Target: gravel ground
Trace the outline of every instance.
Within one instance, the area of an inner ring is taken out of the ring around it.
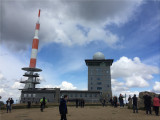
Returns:
[[[133,111],[129,109],[125,108],[114,108],[110,106],[105,107],[97,106],[86,106],[88,107],[82,108],[68,107],[68,109],[67,120],[160,120],[160,116],[155,116],[155,115],[154,111],[152,115],[146,115],[144,111],[139,110],[139,113],[133,113]],[[6,113],[6,111],[0,111],[0,120],[60,120],[60,116],[59,114],[58,107],[54,107],[50,108],[47,108],[43,111],[45,112],[40,112],[40,109],[36,108],[28,109],[17,109],[11,111],[13,112],[9,113]]]

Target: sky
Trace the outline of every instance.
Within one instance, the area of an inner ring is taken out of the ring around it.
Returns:
[[[94,54],[97,52],[102,52],[105,56],[106,59],[115,59],[111,67],[112,87],[112,95],[119,95],[120,93],[129,95],[138,94],[143,91],[151,91],[156,93],[160,93],[160,13],[160,0],[39,0],[41,1],[33,0],[1,0],[0,13],[0,95],[4,102],[9,96],[18,101],[20,97],[20,91],[19,89],[25,86],[18,81],[28,79],[23,77],[24,72],[21,68],[30,66],[29,65],[31,54],[32,41],[34,36],[35,26],[38,15],[38,10],[41,9],[39,39],[39,46],[37,58],[37,63],[36,67],[43,70],[40,75],[41,84],[36,86],[43,88],[43,87],[50,88],[59,87],[66,90],[88,90],[88,69],[85,63],[85,59],[92,59]]]

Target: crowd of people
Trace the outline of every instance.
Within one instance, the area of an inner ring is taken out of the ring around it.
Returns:
[[[121,108],[124,107],[124,102],[123,98],[124,98],[122,94],[120,94],[118,99],[117,96],[115,96],[112,98],[110,98],[109,103],[110,101],[111,105],[115,107],[115,109],[118,105],[118,101],[119,99],[119,104]]]
[[[152,114],[152,110],[151,108],[153,105],[153,110],[155,111],[155,115],[158,116],[159,116],[160,97],[160,95],[157,97],[155,94],[153,100],[152,97],[147,93],[143,96],[145,109],[146,110],[146,114]],[[66,115],[68,113],[67,108],[67,101],[68,97],[69,96],[65,95],[60,99],[59,110],[60,115],[61,113],[61,120],[67,120]],[[120,108],[124,107],[124,102],[123,98],[124,98],[122,94],[120,94],[118,99],[117,96],[115,96],[112,98],[110,98],[109,103],[110,101],[111,105],[115,107],[115,109],[118,105],[118,100],[119,102],[119,104]],[[133,97],[129,96],[128,101],[131,102],[132,102],[133,106],[133,113],[138,113],[138,99],[136,95],[135,93]],[[7,113],[10,112],[11,112],[12,108],[12,103],[13,105],[14,101],[12,98],[8,98],[8,100],[6,102]],[[47,101],[47,100],[44,96],[41,100],[40,98],[40,109],[43,113],[43,109],[45,108]],[[85,103],[84,99],[76,99],[75,102],[76,107],[77,109],[79,105],[81,107],[83,108],[85,104]],[[104,98],[102,101],[103,108],[105,105],[106,101]],[[30,104],[31,105],[28,101],[28,108],[30,108]]]
[[[160,95],[158,96],[154,95],[154,96],[153,100],[152,98],[147,92],[143,97],[144,103],[146,114],[150,114],[151,116],[152,112],[152,108],[151,110],[152,106],[154,111],[155,111],[155,115],[158,116],[159,116],[159,112],[160,102]],[[133,113],[135,113],[135,109],[137,114],[138,112],[138,106],[137,108],[138,104],[137,106],[138,102],[138,99],[135,94],[134,97],[131,98],[131,96],[129,96],[128,101],[131,101],[132,99],[133,107]]]
[[[84,108],[85,103],[84,99],[76,99],[76,107],[77,109],[79,105],[81,108]]]
[[[153,100],[151,96],[150,97],[148,93],[146,93],[143,97],[145,109],[146,110],[146,114],[152,114],[152,108],[151,110],[152,106],[154,111],[155,111],[155,115],[157,116],[159,115],[160,99],[160,95],[157,97],[155,94]],[[115,95],[113,98],[110,98],[109,102],[112,103],[110,104],[116,108],[118,106],[118,102],[120,107],[120,108],[124,107],[124,102],[123,98],[124,98],[122,94],[120,94],[118,99],[117,95],[116,97]],[[132,97],[129,95],[128,101],[131,101],[133,106],[132,105],[133,111],[133,113],[138,113],[138,99],[135,93],[133,97]]]

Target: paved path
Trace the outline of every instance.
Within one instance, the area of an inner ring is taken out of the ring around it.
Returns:
[[[139,111],[139,113],[138,114],[134,114],[131,112],[133,111],[126,108],[114,108],[109,106],[107,107],[95,106],[82,108],[68,107],[68,111],[69,113],[67,116],[68,120],[160,120],[160,116],[155,116],[154,112],[153,115],[147,115],[146,116],[145,111]],[[0,118],[0,120],[60,120],[60,116],[58,111],[58,107],[55,107],[51,108],[47,108],[43,111],[45,112],[40,112],[40,109],[36,108],[30,109],[17,109],[12,111],[12,113],[6,113],[6,111],[1,111]]]

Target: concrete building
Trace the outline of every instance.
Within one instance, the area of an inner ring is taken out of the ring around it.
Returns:
[[[113,63],[113,59],[105,59],[104,53],[103,55],[101,52],[98,52],[94,54],[93,59],[89,59],[85,60],[86,64],[88,67],[88,90],[90,91],[94,90],[92,91],[99,91],[104,94],[106,94],[109,99],[112,95],[111,86],[111,78],[110,67],[112,64]]]
[[[69,100],[71,101],[75,101],[77,99],[84,99],[86,103],[87,102],[93,102],[91,103],[98,102],[99,102],[103,95],[103,94],[107,95],[107,99],[108,99],[112,96],[111,85],[111,79],[110,66],[112,65],[113,61],[113,59],[105,59],[105,56],[100,52],[98,52],[94,54],[93,59],[87,59],[85,60],[86,64],[88,67],[88,90],[60,90],[60,88],[36,88],[35,85],[40,83],[39,82],[38,80],[39,74],[33,72],[39,72],[43,70],[36,68],[22,68],[22,70],[28,71],[22,76],[28,77],[28,80],[22,81],[20,82],[25,84],[25,86],[23,89],[19,89],[21,90],[21,103],[25,103],[29,101],[30,101],[33,103],[38,103],[42,97],[46,97],[48,100],[48,102],[52,102],[57,103],[59,102],[60,97],[66,94],[69,96]]]

